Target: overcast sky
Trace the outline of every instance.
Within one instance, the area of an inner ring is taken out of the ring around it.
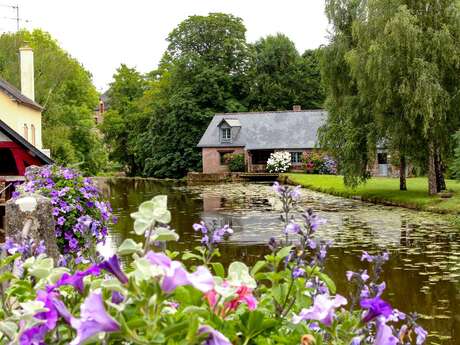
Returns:
[[[61,46],[77,59],[92,73],[94,82],[99,91],[105,90],[111,81],[115,69],[122,63],[138,68],[143,73],[155,68],[167,45],[165,39],[170,31],[179,23],[191,15],[197,14],[204,15],[210,12],[225,12],[241,17],[247,29],[247,40],[253,42],[261,37],[279,32],[284,33],[294,41],[298,50],[302,52],[306,49],[315,48],[327,42],[327,20],[324,14],[324,0],[129,0],[0,0],[0,5],[19,4],[21,18],[30,22],[22,22],[21,26],[28,29],[41,28],[51,33],[59,42]],[[0,32],[16,30],[15,22],[4,17],[15,17],[15,12],[7,7],[0,6]]]

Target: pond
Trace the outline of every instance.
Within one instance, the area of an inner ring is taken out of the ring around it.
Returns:
[[[341,294],[348,296],[345,271],[366,268],[359,258],[363,250],[374,252],[388,249],[392,257],[385,267],[384,278],[388,286],[385,296],[394,307],[406,312],[417,311],[423,321],[419,322],[430,331],[429,344],[458,344],[460,337],[460,233],[444,216],[392,207],[374,205],[327,195],[303,189],[298,211],[311,207],[328,221],[317,233],[320,238],[333,241],[333,247],[329,252],[327,263],[327,272],[335,281]],[[119,221],[112,231],[105,250],[110,252],[127,237],[132,235],[132,221],[128,215],[135,211],[140,203],[158,194],[168,194],[168,205],[173,217],[172,226],[180,235],[180,240],[171,249],[182,250],[191,248],[199,243],[199,236],[192,228],[192,224],[202,219],[207,221],[216,220],[221,224],[230,224],[235,233],[221,248],[222,261],[240,260],[252,264],[268,252],[266,244],[271,236],[281,236],[280,212],[273,206],[274,194],[269,184],[229,184],[188,186],[180,183],[141,179],[121,179],[97,180],[105,195],[111,202]]]

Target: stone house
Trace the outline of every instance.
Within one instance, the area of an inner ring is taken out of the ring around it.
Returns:
[[[287,151],[291,153],[293,171],[302,169],[301,157],[305,153],[317,149],[317,131],[325,122],[327,114],[324,110],[302,110],[295,106],[292,111],[233,113],[215,114],[198,145],[202,149],[203,173],[221,173],[228,172],[228,168],[225,163],[224,155],[230,153],[242,153],[245,157],[247,172],[265,172],[266,164],[270,154],[276,151]]]
[[[319,128],[326,122],[327,114],[326,110],[301,110],[299,106],[294,106],[292,111],[281,111],[234,113],[227,113],[215,114],[198,144],[202,151],[203,174],[216,174],[225,173],[229,171],[224,159],[225,153],[244,154],[247,172],[265,172],[267,160],[272,152],[279,151],[287,151],[291,153],[292,170],[303,170],[302,158],[303,154],[319,149],[317,133]],[[373,176],[395,176],[399,169],[390,165],[387,150],[380,147],[377,151],[377,157],[369,170]]]

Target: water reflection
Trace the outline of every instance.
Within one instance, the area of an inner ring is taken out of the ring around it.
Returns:
[[[358,260],[362,250],[374,251],[388,249],[392,254],[383,276],[388,284],[387,297],[395,307],[405,311],[418,311],[424,319],[423,323],[431,332],[430,344],[457,344],[460,334],[460,235],[443,216],[391,207],[372,205],[304,190],[298,212],[310,206],[329,222],[317,233],[320,238],[334,240],[327,264],[327,270],[336,281],[341,293],[346,294],[345,269],[356,270],[364,265]],[[233,184],[190,186],[173,182],[139,179],[98,180],[100,185],[120,220],[111,233],[111,247],[104,249],[109,251],[119,245],[132,229],[132,220],[128,217],[140,203],[158,194],[168,194],[169,206],[173,216],[172,226],[181,236],[174,249],[183,250],[197,244],[200,238],[192,229],[192,224],[202,219],[231,225],[235,232],[229,241],[221,249],[223,262],[228,262],[233,259],[243,260],[250,265],[267,253],[266,244],[270,237],[276,235],[281,236],[279,215],[271,187],[261,184]]]

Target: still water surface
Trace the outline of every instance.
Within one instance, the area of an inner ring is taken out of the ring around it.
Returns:
[[[317,237],[327,240],[333,240],[334,244],[328,255],[327,271],[336,282],[340,293],[348,295],[345,270],[357,270],[366,266],[359,259],[362,251],[376,252],[385,249],[390,250],[391,258],[385,267],[384,278],[387,283],[386,297],[394,307],[406,312],[417,311],[422,319],[421,323],[430,331],[429,344],[460,344],[460,231],[454,227],[441,215],[419,212],[393,207],[374,205],[313,192],[303,189],[298,211],[311,207],[329,222],[318,231]],[[199,235],[192,230],[192,224],[202,219],[206,221],[216,220],[222,224],[230,224],[235,233],[221,248],[222,260],[228,262],[234,259],[251,264],[261,258],[267,251],[266,244],[271,236],[281,236],[279,212],[274,205],[274,194],[270,186],[265,184],[230,184],[187,186],[179,183],[150,180],[121,178],[123,179],[98,180],[106,198],[110,200],[119,221],[111,232],[108,247],[112,250],[131,234],[132,224],[129,214],[135,211],[140,203],[158,194],[168,194],[168,205],[173,217],[172,226],[180,235],[180,239],[173,249],[180,250],[191,248],[199,242]]]

